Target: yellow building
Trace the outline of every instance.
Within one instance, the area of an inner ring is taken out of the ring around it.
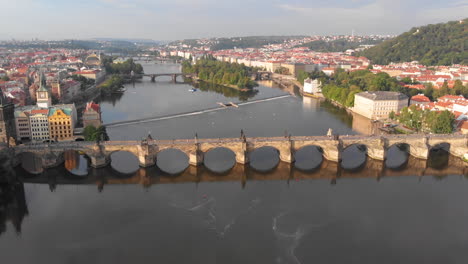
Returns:
[[[73,118],[72,109],[66,108],[58,108],[52,107],[49,111],[49,131],[51,140],[72,140],[73,138],[74,121]]]
[[[101,63],[100,54],[99,56],[95,54],[90,54],[85,60],[85,64],[88,66],[99,66]]]

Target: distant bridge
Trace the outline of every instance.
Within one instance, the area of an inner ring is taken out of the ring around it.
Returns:
[[[242,132],[240,138],[204,139],[154,140],[150,138],[139,141],[110,141],[98,143],[90,142],[64,142],[45,144],[33,144],[21,145],[8,149],[16,166],[22,162],[22,153],[35,153],[42,161],[42,167],[49,168],[58,166],[64,162],[64,152],[70,150],[80,151],[90,158],[92,167],[98,168],[107,166],[110,162],[112,153],[120,151],[127,151],[138,157],[140,167],[149,167],[155,165],[157,156],[161,151],[169,149],[178,149],[189,157],[189,165],[198,166],[203,164],[204,154],[215,148],[225,148],[231,150],[235,155],[237,164],[249,164],[249,154],[262,147],[272,147],[277,150],[280,160],[287,163],[295,163],[295,153],[302,148],[308,146],[317,146],[321,151],[324,159],[334,162],[340,162],[343,151],[353,145],[364,146],[367,156],[375,160],[386,160],[387,152],[390,147],[403,144],[407,146],[408,152],[413,157],[418,159],[427,160],[431,149],[447,144],[449,153],[455,157],[462,158],[468,151],[468,137],[464,135],[403,135],[367,136],[358,135],[354,136],[316,136],[247,138]]]
[[[157,77],[166,76],[167,76],[171,77],[171,81],[175,83],[176,81],[177,83],[177,77],[182,76],[188,78],[190,78],[196,76],[196,74],[178,73],[167,73],[147,74],[135,74],[131,73],[133,74],[121,74],[120,76],[124,77],[125,78],[131,79],[135,78],[150,77],[152,82],[155,82]]]

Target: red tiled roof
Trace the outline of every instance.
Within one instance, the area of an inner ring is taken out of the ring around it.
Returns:
[[[416,95],[412,97],[411,98],[412,101],[421,102],[430,102],[430,99],[427,97],[423,95]]]
[[[92,109],[97,112],[100,112],[100,105],[93,102],[88,102],[90,103],[87,103],[85,111],[90,110],[88,109]]]
[[[36,110],[31,110],[31,114],[48,114],[48,109],[34,109]]]

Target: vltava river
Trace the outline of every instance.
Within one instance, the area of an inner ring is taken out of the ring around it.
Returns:
[[[135,156],[120,152],[113,154],[111,167],[97,170],[87,168],[87,160],[76,153],[68,153],[64,167],[43,171],[34,164],[34,157],[17,171],[25,183],[2,189],[0,203],[0,255],[4,263],[272,263],[467,263],[468,213],[463,202],[468,199],[468,185],[459,162],[440,151],[433,154],[434,158],[427,164],[407,157],[404,147],[392,147],[386,164],[366,159],[365,154],[357,147],[347,150],[343,157],[343,166],[324,161],[316,148],[308,147],[296,154],[296,165],[281,164],[274,149],[261,149],[251,154],[251,164],[246,166],[235,165],[234,154],[224,149],[215,149],[205,155],[205,168],[187,168],[189,159],[177,151],[167,151],[158,155],[157,167],[140,170]],[[128,125],[109,126],[108,131],[112,140],[142,139],[150,133],[153,138],[166,139],[202,137],[239,137],[241,128],[249,137],[293,135],[325,135],[330,127],[337,134],[365,133],[374,129],[371,123],[351,116],[329,104],[298,96],[293,89],[286,91],[264,83],[253,93],[240,93],[231,89],[201,84],[197,92],[190,92],[191,84],[173,84],[162,76],[155,84],[146,79],[133,85],[128,83],[125,94],[101,100],[104,123],[196,112],[215,107],[218,102],[240,103],[240,107]],[[146,63],[146,73],[179,72],[179,65]],[[38,176],[28,173],[25,169],[38,172]],[[266,101],[261,99],[290,95]]]

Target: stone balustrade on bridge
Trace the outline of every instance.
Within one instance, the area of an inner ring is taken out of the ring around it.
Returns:
[[[138,158],[141,167],[155,166],[158,153],[165,150],[172,149],[180,150],[188,156],[190,165],[197,166],[202,165],[205,153],[217,148],[225,148],[231,150],[235,155],[237,164],[249,164],[249,154],[262,147],[271,147],[277,150],[280,160],[287,163],[293,163],[295,159],[295,153],[306,146],[317,146],[325,159],[334,162],[340,162],[343,151],[347,148],[354,145],[362,145],[370,159],[385,161],[388,149],[395,145],[405,144],[410,155],[416,158],[425,160],[429,158],[430,150],[442,144],[446,144],[451,155],[462,159],[468,151],[468,137],[464,135],[402,135],[368,136],[357,135],[355,136],[315,136],[281,137],[233,138],[160,140],[147,139],[140,141],[110,141],[98,143],[90,142],[62,142],[56,143],[19,145],[9,150],[16,165],[22,162],[21,154],[27,152],[36,154],[41,158],[43,168],[49,168],[57,166],[64,162],[64,152],[71,150],[78,151],[86,155],[90,158],[92,166],[96,168],[107,166],[110,162],[112,153],[121,151],[130,152]]]

